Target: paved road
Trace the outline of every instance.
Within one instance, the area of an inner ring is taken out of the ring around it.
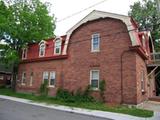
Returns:
[[[50,109],[37,106],[28,105],[23,103],[16,102],[8,100],[0,99],[0,120],[110,120],[108,119],[99,118],[90,116],[83,115],[72,113],[66,112]]]

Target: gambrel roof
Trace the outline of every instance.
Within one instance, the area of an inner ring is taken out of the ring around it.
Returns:
[[[94,10],[90,13],[76,24],[71,28],[67,31],[67,36],[65,45],[64,49],[63,54],[66,54],[68,44],[70,36],[71,36],[72,32],[78,28],[80,26],[85,23],[89,21],[91,21],[102,18],[107,18],[107,17],[116,19],[120,20],[125,23],[129,32],[130,39],[132,44],[132,46],[138,45],[137,40],[137,36],[138,38],[136,31],[137,33],[137,25],[135,21],[130,17],[129,16],[121,15],[113,13],[106,12]]]

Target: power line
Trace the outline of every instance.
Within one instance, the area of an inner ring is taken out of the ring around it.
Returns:
[[[107,1],[108,0],[103,0],[99,2],[86,8],[82,10],[72,14],[66,17],[56,21],[57,22],[61,22],[72,17],[81,13],[85,11],[94,7]]]
[[[115,37],[115,35],[120,35],[118,34],[126,33],[137,30],[138,29],[134,29],[130,30],[127,30],[126,32],[126,30],[113,33],[110,34],[100,35],[100,39],[104,38],[108,36],[112,36]],[[62,45],[67,45],[74,44],[82,42],[89,41],[92,39],[87,37],[85,39],[84,37],[80,39],[82,39],[82,40],[75,41],[71,42],[71,40],[68,44],[64,44]],[[49,47],[45,48],[47,49],[53,49],[53,46]],[[79,39],[80,38],[73,38],[75,39]],[[58,46],[56,47],[58,47],[62,46],[60,45]],[[104,32],[106,32],[105,30]]]

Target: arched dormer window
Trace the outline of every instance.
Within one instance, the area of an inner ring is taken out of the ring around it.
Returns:
[[[39,44],[39,57],[44,57],[45,55],[45,51],[46,45],[45,41],[41,41]]]
[[[27,53],[28,49],[27,48],[23,48],[22,51],[22,59],[27,59]]]
[[[59,37],[55,39],[55,45],[54,50],[54,54],[57,55],[61,54],[62,39]]]

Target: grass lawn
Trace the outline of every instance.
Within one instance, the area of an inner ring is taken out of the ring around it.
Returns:
[[[23,93],[18,93],[14,92],[9,89],[4,88],[0,88],[0,95],[4,95],[16,97],[21,98],[27,99],[37,102],[43,102],[48,104],[52,104],[63,105],[73,107],[84,108],[94,110],[99,110],[113,112],[127,114],[140,117],[152,117],[153,115],[153,111],[138,109],[134,107],[133,108],[129,108],[126,106],[113,106],[115,107],[107,106],[106,104],[99,102],[66,102],[62,100],[60,100],[54,97],[34,96],[36,95]]]

